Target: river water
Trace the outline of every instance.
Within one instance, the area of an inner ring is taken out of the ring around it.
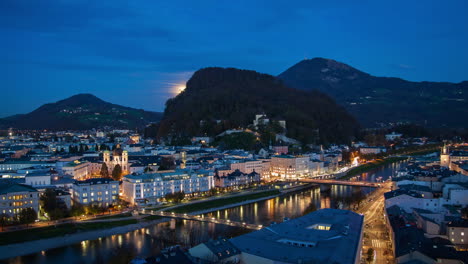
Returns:
[[[185,220],[172,220],[169,222],[163,223],[124,234],[105,237],[95,240],[86,241],[76,244],[0,261],[0,263],[17,264],[28,264],[33,263],[46,264],[63,264],[100,263],[126,264],[136,257],[147,257],[158,254],[162,248],[174,245],[193,246],[212,238],[223,237],[232,237],[246,233],[251,230],[218,224]],[[364,199],[366,194],[370,193],[372,188],[360,188],[345,186],[332,186],[331,191],[326,193],[321,193],[318,187],[300,191],[263,201],[205,214],[205,216],[214,217],[255,224],[269,225],[273,221],[278,222],[282,221],[284,217],[295,218],[321,208],[333,208],[350,209]],[[397,170],[407,165],[403,161],[382,167],[370,172],[359,175],[361,180],[372,181],[386,180],[390,176],[395,175]]]

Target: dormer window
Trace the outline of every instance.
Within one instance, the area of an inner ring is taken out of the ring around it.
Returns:
[[[322,224],[315,224],[313,225],[308,227],[308,229],[312,229],[321,230],[327,231],[330,230],[331,226],[331,224],[324,224],[320,223]]]

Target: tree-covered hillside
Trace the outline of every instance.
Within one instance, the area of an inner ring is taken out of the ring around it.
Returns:
[[[353,139],[359,129],[357,121],[329,97],[321,92],[306,92],[287,87],[278,79],[273,76],[252,71],[229,68],[206,68],[197,71],[187,83],[186,89],[176,97],[167,101],[163,118],[160,124],[158,133],[159,137],[176,136],[199,136],[203,135],[214,136],[228,129],[247,127],[253,122],[255,115],[265,113],[270,119],[286,120],[287,136],[299,140],[304,143],[348,142]]]

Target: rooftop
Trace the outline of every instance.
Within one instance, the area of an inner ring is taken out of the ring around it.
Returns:
[[[2,182],[0,185],[0,194],[4,194],[20,192],[36,192],[38,191],[34,188],[28,185],[12,183],[10,182]]]
[[[119,182],[112,180],[114,179],[106,178],[91,178],[93,179],[89,179],[82,181],[76,181],[75,184],[78,185],[85,185],[90,184],[88,185],[102,184],[117,183]]]
[[[347,210],[331,209],[322,209],[299,218],[270,226],[257,231],[233,238],[231,242],[244,253],[250,254],[281,262],[290,263],[310,262],[325,263],[355,263],[356,255],[360,250],[358,247],[361,235],[364,216]]]

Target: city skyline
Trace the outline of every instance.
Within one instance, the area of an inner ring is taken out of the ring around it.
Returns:
[[[441,81],[458,82],[466,80],[465,72],[468,55],[462,48],[468,44],[466,28],[467,18],[462,15],[467,6],[466,2],[454,1],[449,4],[431,1],[422,6],[416,3],[395,2],[390,5],[365,1],[351,4],[340,1],[329,3],[296,3],[285,5],[270,2],[253,4],[241,2],[232,6],[215,3],[131,4],[116,1],[111,4],[78,2],[68,3],[59,1],[28,3],[16,1],[4,1],[0,4],[4,48],[0,55],[2,59],[2,83],[5,101],[0,108],[0,117],[30,112],[44,103],[54,102],[79,93],[91,93],[109,102],[154,111],[163,111],[165,101],[174,96],[197,69],[211,66],[234,67],[277,75],[304,58],[323,57],[339,61],[376,76],[392,76],[414,81]]]

